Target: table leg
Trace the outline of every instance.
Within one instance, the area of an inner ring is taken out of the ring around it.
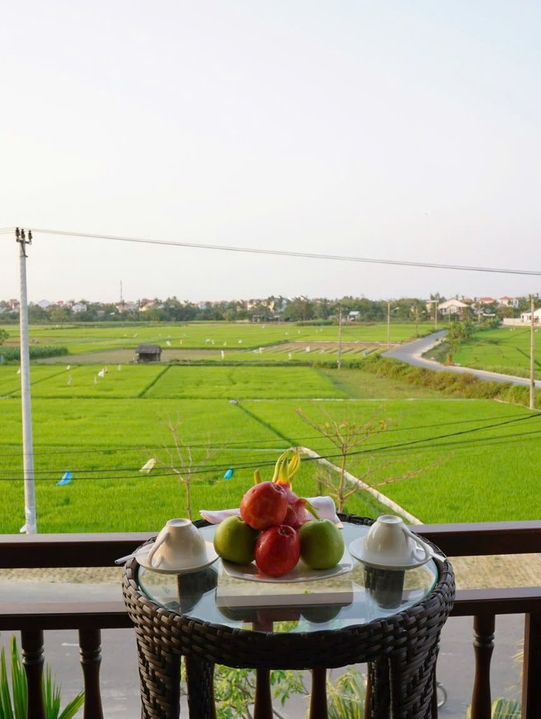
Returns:
[[[270,677],[270,671],[266,669],[256,669],[256,688],[254,714],[254,719],[273,719],[272,701]]]
[[[190,719],[216,719],[216,714],[213,685],[214,668],[214,664],[195,656],[186,656],[185,659],[188,694],[189,715]]]
[[[365,713],[366,719],[387,719],[390,715],[390,696],[389,673],[389,665],[387,659],[380,659],[368,664],[366,696],[365,697]]]
[[[327,695],[326,686],[326,668],[316,668],[312,670],[312,687],[310,705],[309,719],[328,719]]]
[[[394,719],[433,719],[433,699],[435,684],[435,671],[438,645],[427,646],[419,646],[415,648],[415,654],[405,652],[391,656],[390,663],[391,714]]]
[[[180,654],[162,652],[151,640],[143,637],[138,632],[137,639],[142,708],[141,719],[178,719],[180,715]]]

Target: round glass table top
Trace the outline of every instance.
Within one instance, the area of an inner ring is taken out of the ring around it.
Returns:
[[[432,590],[438,579],[438,569],[433,559],[419,567],[402,571],[393,571],[371,568],[351,557],[352,569],[340,575],[309,581],[285,582],[262,582],[236,578],[227,573],[220,559],[210,566],[198,572],[180,575],[159,573],[139,567],[139,586],[147,597],[162,607],[187,617],[216,625],[255,631],[292,632],[301,633],[340,629],[359,625],[396,614],[423,600]],[[343,527],[346,548],[354,540],[365,535],[370,527],[346,522]],[[212,540],[216,526],[207,526],[199,529],[206,540]]]

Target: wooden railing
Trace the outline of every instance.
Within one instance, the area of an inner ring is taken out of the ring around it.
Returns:
[[[116,602],[38,603],[13,603],[0,601],[0,631],[20,631],[24,663],[29,685],[29,719],[43,719],[40,686],[44,660],[43,631],[57,629],[78,629],[86,697],[84,719],[103,719],[99,682],[99,672],[101,657],[101,628],[127,628],[131,625],[121,600]],[[472,616],[476,665],[472,698],[472,719],[490,719],[490,664],[494,643],[495,616],[505,614],[525,614],[522,710],[523,719],[540,719],[541,712],[541,586],[528,588],[463,590],[457,593],[453,616]],[[132,534],[62,535],[40,535],[34,536],[0,535],[0,569],[27,568],[112,567],[116,558],[127,554],[152,535],[143,533]],[[474,556],[541,552],[541,522],[519,522],[513,523],[414,526],[413,530],[437,544],[448,556]]]

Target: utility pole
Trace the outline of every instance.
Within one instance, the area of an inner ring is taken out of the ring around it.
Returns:
[[[15,228],[16,241],[19,245],[20,289],[20,367],[22,411],[23,450],[24,491],[25,505],[25,524],[21,531],[31,535],[37,533],[34,462],[32,420],[28,324],[28,312],[26,266],[26,246],[32,243],[32,234],[29,229],[27,237],[24,229]]]
[[[419,335],[418,328],[419,314],[419,310],[417,305],[415,305],[415,313],[416,331],[416,337],[420,336]]]
[[[435,329],[437,332],[438,326],[438,302],[436,299],[434,302],[434,315]]]
[[[530,294],[530,301],[531,324],[530,329],[530,403],[529,405],[530,409],[535,409],[535,349],[535,304],[534,295]]]
[[[391,331],[390,327],[391,311],[391,302],[389,299],[387,302],[387,344],[388,350],[390,347],[390,339]]]
[[[340,306],[339,312],[338,325],[339,323],[338,336],[338,347],[337,368],[341,370],[342,352],[342,310]]]

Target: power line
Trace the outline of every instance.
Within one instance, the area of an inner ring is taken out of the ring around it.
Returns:
[[[45,455],[49,456],[75,454],[79,455],[139,452],[151,453],[177,449],[172,445],[163,445],[159,447],[153,447],[146,445],[130,445],[120,446],[86,448],[79,447],[68,447],[52,451],[48,447],[33,453],[38,456]],[[256,440],[240,440],[236,442],[210,443],[199,443],[187,441],[186,445],[193,449],[210,449],[251,451],[255,448],[271,451],[277,448],[272,446],[261,447],[266,444],[283,444],[284,440],[280,437]],[[516,413],[502,415],[494,415],[472,419],[456,420],[438,423],[438,427],[443,427],[470,424],[477,422],[485,422],[504,417],[517,419]],[[375,431],[373,435],[408,432],[423,429],[430,429],[434,427],[433,423],[428,424],[388,427]],[[315,439],[325,439],[325,435],[318,434],[295,436],[295,442],[299,443]],[[20,456],[21,451],[2,453],[3,458]],[[521,415],[520,419],[537,416],[538,415]],[[18,447],[19,445],[10,444],[1,446]]]
[[[129,474],[111,476],[80,476],[81,473],[74,469],[78,481],[108,481],[139,480],[139,470],[134,470]],[[510,444],[526,437],[537,436],[541,435],[541,430],[534,430],[517,434],[500,435],[496,437],[486,438],[485,443],[498,442],[499,445]],[[222,473],[230,467],[230,465],[211,465],[207,467],[203,465],[193,469],[189,474],[193,475]],[[476,440],[472,439],[450,443],[434,443],[427,445],[427,449],[443,447],[458,449],[470,446]],[[269,467],[274,467],[275,460],[267,462],[235,464],[235,470],[263,469]],[[145,479],[157,479],[178,478],[178,474],[165,469],[161,472],[153,470],[151,476]],[[316,457],[304,457],[303,462],[316,462],[323,459],[337,459],[343,456],[338,454],[320,455]],[[35,476],[41,482],[57,482],[64,471],[63,469],[49,477]],[[382,447],[380,451],[391,454],[397,451],[407,451],[410,447],[397,445],[396,446]],[[358,454],[371,454],[379,450],[367,449],[359,452],[348,453],[348,457]],[[19,482],[21,477],[0,477],[0,481]]]
[[[416,445],[427,444],[431,446],[440,446],[434,443],[441,440],[468,435],[489,429],[493,429],[541,417],[541,415],[527,415],[492,424],[426,438],[421,438],[390,445],[381,445],[352,451],[347,453],[348,457],[407,449]],[[190,468],[189,475],[224,471],[227,467],[223,464],[215,465],[202,465]],[[275,459],[264,462],[248,462],[235,464],[235,469],[255,469],[275,466]],[[124,471],[131,473],[139,472],[139,468],[112,468],[107,470],[98,468],[91,470],[69,470],[81,474],[89,474]],[[315,457],[309,457],[303,458],[303,462],[316,461],[323,459],[333,459],[343,457],[342,453],[334,453]],[[162,471],[153,469],[153,476],[158,477],[173,477],[178,475],[174,473],[168,473],[170,468],[164,467]],[[506,438],[514,438],[536,434],[541,434],[541,429],[519,435],[508,435],[488,439],[490,440]],[[54,474],[50,481],[56,481],[64,469],[57,470],[43,470],[41,475]],[[93,477],[86,479],[112,480],[133,478],[129,475],[125,476]],[[19,478],[0,477],[0,481],[14,481]],[[47,481],[46,477],[42,477],[42,481]],[[453,446],[458,446],[456,442]]]
[[[464,271],[506,274],[534,276],[541,276],[541,271],[533,270],[515,269],[436,263],[420,261],[378,259],[374,258],[297,251],[279,250],[267,248],[256,248],[181,241],[168,241],[146,238],[138,238],[114,235],[97,234],[36,228],[32,231],[48,235],[74,237],[86,239],[99,239],[111,241],[200,249],[252,254],[291,257],[372,264]]]

